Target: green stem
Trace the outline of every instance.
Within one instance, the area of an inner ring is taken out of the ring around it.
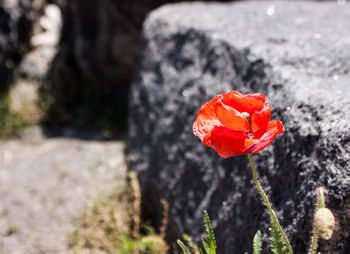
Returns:
[[[320,187],[319,189],[318,204],[318,209],[321,208],[325,208],[324,194],[323,187]]]
[[[255,183],[265,202],[269,211],[275,222],[289,250],[289,254],[293,254],[293,252],[290,244],[285,233],[284,232],[277,218],[275,213],[271,207],[270,203],[267,196],[259,182],[257,178],[256,170],[255,167],[251,154],[248,154],[248,157],[252,168],[253,176]]]
[[[310,249],[310,254],[313,254],[317,244],[317,232],[315,228],[314,227],[314,232],[312,242],[311,251]]]

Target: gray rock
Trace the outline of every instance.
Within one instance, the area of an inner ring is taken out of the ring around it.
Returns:
[[[19,71],[20,75],[28,77],[28,78],[37,79],[39,84],[45,79],[49,69],[50,69],[53,60],[57,52],[57,48],[59,41],[62,22],[61,16],[61,12],[59,6],[55,4],[47,4],[44,9],[43,15],[39,19],[36,25],[32,36],[30,40],[30,43],[32,47],[31,51],[24,55],[19,67]]]
[[[45,0],[39,0],[35,1],[27,0],[0,0],[0,92],[5,92],[12,81],[15,67],[19,64],[24,53],[28,51],[30,47],[29,44],[30,37],[32,33],[33,24],[38,20],[46,2]]]
[[[160,201],[164,197],[170,205],[168,232],[169,241],[179,238],[182,233],[188,233],[196,239],[203,235],[202,210],[207,209],[212,220],[218,245],[218,253],[237,253],[252,252],[251,248],[253,236],[257,229],[262,228],[267,239],[268,216],[253,184],[251,172],[246,155],[227,159],[220,158],[213,150],[202,145],[192,133],[192,124],[201,105],[216,95],[234,89],[243,93],[260,92],[265,93],[273,112],[271,118],[283,120],[286,131],[264,150],[253,156],[263,186],[268,193],[296,253],[306,253],[311,235],[313,214],[315,207],[316,188],[323,185],[327,190],[326,204],[336,215],[338,225],[331,241],[321,241],[319,250],[323,253],[350,253],[350,117],[349,113],[350,105],[350,24],[347,17],[350,11],[350,6],[333,3],[294,2],[242,2],[229,4],[218,4],[188,3],[165,6],[153,12],[144,23],[144,48],[139,72],[132,86],[128,138],[129,146],[130,168],[139,173],[141,183],[145,216],[151,218],[155,226],[159,227],[162,217]]]

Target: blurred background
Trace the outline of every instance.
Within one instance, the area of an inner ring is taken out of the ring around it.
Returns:
[[[128,107],[128,97],[129,87],[136,69],[138,57],[140,52],[142,23],[149,12],[162,4],[176,2],[172,1],[149,0],[141,1],[114,1],[110,0],[94,1],[77,0],[73,1],[57,0],[0,0],[0,62],[1,66],[0,77],[1,109],[0,114],[5,115],[9,113],[17,115],[1,122],[1,133],[6,136],[13,128],[18,128],[24,124],[41,123],[57,131],[58,127],[69,126],[99,130],[105,139],[125,132]]]

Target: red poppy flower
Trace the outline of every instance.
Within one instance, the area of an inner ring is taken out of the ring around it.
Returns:
[[[193,125],[193,131],[195,135],[199,137],[204,145],[211,147],[221,156],[225,158],[233,156],[259,152],[271,143],[275,136],[284,132],[284,128],[281,121],[270,121],[271,111],[270,107],[266,101],[264,95],[260,93],[244,95],[236,91],[233,91],[228,93],[220,94],[202,106]]]

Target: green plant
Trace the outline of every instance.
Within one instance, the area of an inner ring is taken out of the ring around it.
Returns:
[[[201,239],[203,250],[199,249],[186,234],[182,237],[188,242],[195,254],[199,252],[201,254],[216,254],[216,243],[213,229],[210,220],[209,216],[207,212],[208,211],[204,211],[204,225],[206,233],[206,239]],[[186,246],[181,240],[177,240],[177,242],[181,248],[184,254],[190,254],[190,251]]]
[[[102,195],[96,199],[94,203],[89,207],[81,217],[75,230],[71,233],[69,238],[71,254],[90,253],[111,254],[109,253],[128,254],[165,254],[168,248],[161,234],[156,234],[152,228],[141,221],[140,212],[141,195],[136,173],[130,172],[128,176],[128,184],[122,189],[117,190],[109,196]]]
[[[309,252],[311,254],[316,253],[317,243],[317,235],[327,240],[331,238],[335,224],[335,220],[333,215],[329,209],[325,207],[324,196],[324,190],[321,186],[318,190],[317,207],[314,221],[314,231],[311,248]],[[183,238],[190,247],[194,254],[216,254],[216,250],[217,248],[213,229],[207,211],[204,211],[204,225],[207,237],[206,240],[201,239],[203,250],[199,249],[197,245],[194,244],[188,235],[184,234]],[[270,242],[271,254],[288,254],[287,247],[283,241],[283,237],[274,217],[270,215]],[[262,254],[262,234],[259,229],[254,236],[253,241],[253,254]],[[181,240],[177,240],[177,242],[184,254],[191,254],[190,250]]]
[[[216,245],[215,238],[211,223],[207,212],[204,210],[204,223],[207,239],[201,239],[202,246],[204,250],[204,252],[197,247],[186,234],[183,237],[184,239],[192,249],[195,254],[199,253],[202,254],[216,254]],[[281,234],[272,216],[270,218],[270,230],[271,252],[273,254],[288,254],[287,249],[283,242]],[[255,235],[253,241],[253,254],[261,254],[262,250],[262,235],[260,230],[258,230]],[[184,254],[189,254],[191,253],[189,249],[181,240],[177,240],[177,242]]]
[[[262,250],[262,235],[260,230],[258,230],[255,235],[253,241],[253,254],[260,254]]]
[[[271,253],[274,254],[287,254],[288,252],[286,247],[283,242],[281,234],[275,221],[273,217],[271,215],[270,220],[270,233],[271,249]]]
[[[260,184],[257,177],[256,170],[251,154],[247,154],[251,165],[254,181],[258,189],[264,200],[269,212],[270,212],[270,216],[274,223],[271,227],[279,232],[280,236],[282,236],[288,249],[289,250],[284,253],[289,254],[293,254],[293,252],[291,246],[287,237],[281,226],[275,213],[271,206],[270,202],[267,195],[266,194]],[[279,252],[275,253],[273,251],[273,254],[279,254]],[[284,246],[283,241],[281,241],[283,246]],[[278,239],[274,237],[273,237],[273,239]],[[272,234],[272,230],[271,232],[271,236]],[[277,234],[274,235],[277,236]]]
[[[10,111],[9,104],[9,97],[8,92],[4,94],[0,95],[0,138],[6,138],[17,135],[25,126],[26,124],[23,118],[22,118],[17,114],[14,113]]]
[[[271,246],[270,244],[272,254],[287,254],[288,252],[286,247],[283,242],[281,234],[275,221],[273,217],[271,215],[270,218],[270,238]],[[253,254],[261,254],[262,250],[262,235],[260,230],[258,230],[255,235],[253,241]]]

